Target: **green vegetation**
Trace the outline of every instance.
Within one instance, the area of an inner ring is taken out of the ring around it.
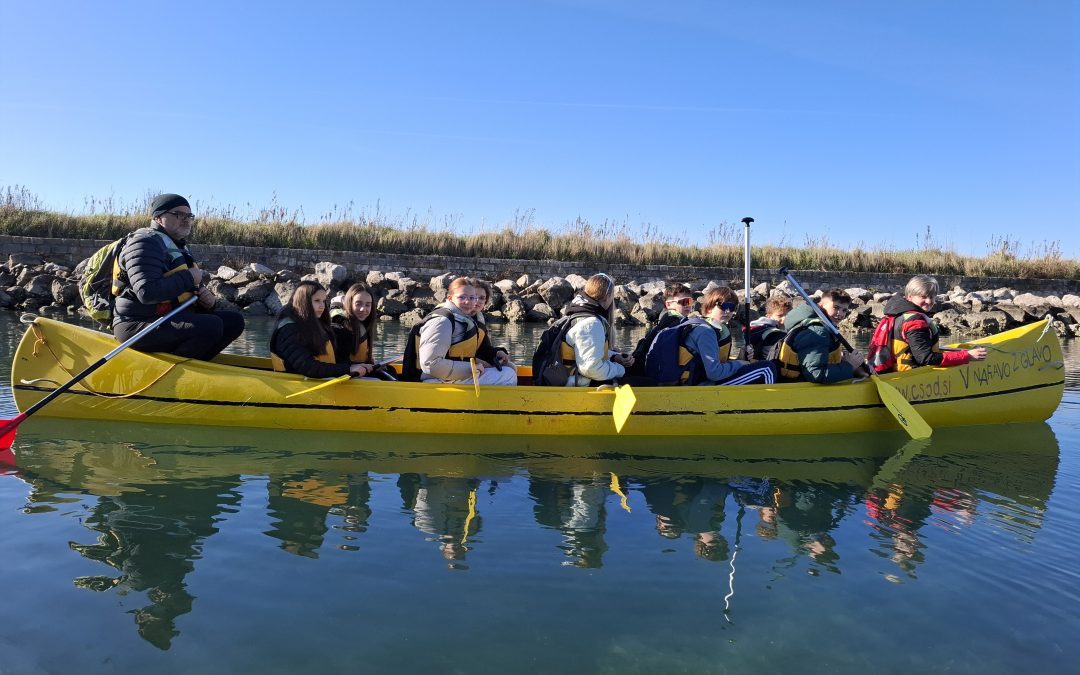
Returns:
[[[246,217],[235,207],[209,207],[195,203],[193,209],[197,214],[196,236],[198,243],[264,247],[526,259],[688,266],[743,267],[742,224],[724,224],[711,231],[702,246],[666,235],[650,224],[634,237],[626,224],[607,222],[595,225],[579,219],[555,231],[534,225],[531,211],[520,213],[503,228],[458,235],[456,223],[448,222],[436,227],[416,214],[393,219],[353,215],[351,204],[319,216],[314,224],[306,224],[302,210],[289,211],[274,201],[268,208],[249,208]],[[1008,238],[990,240],[986,257],[965,256],[935,244],[929,229],[913,249],[901,250],[860,246],[846,249],[831,245],[825,238],[808,237],[802,245],[757,245],[752,248],[754,267],[865,272],[924,273],[1015,278],[1080,279],[1080,262],[1064,258],[1056,241],[1047,243],[1021,255],[1019,242]],[[136,205],[119,205],[113,200],[86,199],[82,216],[47,210],[40,199],[21,186],[0,188],[0,234],[77,239],[113,239],[150,222],[146,209],[151,194]]]

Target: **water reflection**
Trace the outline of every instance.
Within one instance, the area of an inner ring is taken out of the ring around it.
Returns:
[[[160,649],[168,649],[179,633],[176,618],[195,611],[195,599],[186,580],[220,536],[220,524],[241,511],[263,510],[268,525],[256,533],[284,553],[318,561],[341,551],[357,551],[362,537],[368,555],[397,556],[402,574],[419,579],[434,560],[461,572],[477,565],[513,571],[517,562],[497,542],[512,538],[540,552],[540,565],[601,569],[612,552],[646,558],[646,552],[685,552],[689,559],[712,563],[724,585],[740,551],[748,551],[749,563],[740,557],[740,575],[753,574],[754,566],[774,574],[805,566],[808,574],[873,574],[869,560],[886,560],[896,578],[916,581],[918,569],[932,564],[934,549],[927,532],[991,528],[1024,542],[1033,540],[1040,529],[1058,465],[1058,442],[1047,425],[942,431],[914,453],[897,434],[799,439],[800,448],[759,448],[753,461],[718,458],[709,440],[680,438],[676,453],[642,440],[636,446],[595,440],[539,439],[485,439],[485,454],[465,452],[469,439],[295,434],[276,432],[126,425],[50,420],[46,429],[30,425],[18,438],[18,464],[11,473],[29,485],[25,511],[28,517],[67,517],[77,512],[88,536],[69,543],[72,552],[112,570],[75,577],[74,585],[92,592],[146,598],[132,613],[139,636]],[[396,541],[421,535],[430,554],[412,560]],[[504,514],[495,526],[485,519],[485,508]],[[686,564],[679,555],[667,564],[675,574]],[[238,563],[258,569],[258,559]],[[553,548],[547,533],[560,537]]]

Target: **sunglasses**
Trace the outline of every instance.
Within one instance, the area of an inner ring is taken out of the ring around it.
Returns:
[[[680,306],[691,306],[694,302],[693,298],[689,297],[677,298],[679,299],[673,300]]]
[[[730,302],[725,302],[718,305],[722,311],[727,311],[732,312],[736,310],[737,304]]]

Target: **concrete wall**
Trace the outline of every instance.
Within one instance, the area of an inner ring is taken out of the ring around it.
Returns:
[[[228,265],[237,268],[252,262],[259,262],[275,270],[289,269],[302,273],[311,272],[317,262],[329,261],[346,266],[353,275],[373,270],[403,272],[418,280],[447,273],[466,274],[494,280],[528,274],[540,277],[563,276],[573,273],[586,277],[600,271],[608,272],[620,283],[632,281],[643,282],[653,280],[699,281],[716,280],[742,287],[743,268],[717,268],[656,265],[636,265],[484,258],[468,258],[437,256],[205,245],[191,244],[192,251],[207,268]],[[40,254],[46,261],[73,267],[108,241],[57,239],[0,235],[0,255],[4,261],[12,253]],[[1018,291],[1046,295],[1080,294],[1080,280],[1022,279],[937,275],[943,291],[958,286],[970,291],[1008,287]],[[822,287],[859,287],[883,291],[900,291],[908,279],[908,275],[872,273],[797,271],[797,279],[810,290]],[[752,273],[753,283],[778,283],[782,278],[776,271],[755,269]]]

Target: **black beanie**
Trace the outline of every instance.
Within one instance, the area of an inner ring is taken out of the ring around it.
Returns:
[[[156,217],[178,206],[187,206],[190,210],[190,205],[187,199],[182,196],[177,194],[168,193],[159,195],[153,199],[151,205],[152,217]]]

